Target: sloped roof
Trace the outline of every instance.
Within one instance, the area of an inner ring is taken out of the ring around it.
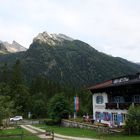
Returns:
[[[129,85],[140,85],[140,75],[126,75],[128,76],[124,76],[116,78],[106,81],[102,83],[97,84],[88,88],[90,91],[95,92],[101,90],[103,91],[107,89],[117,87],[121,87]],[[134,78],[131,77],[133,76]]]
[[[109,86],[112,85],[112,80],[108,80],[110,81],[106,81],[102,83],[98,84],[88,88],[90,90],[95,89],[104,88]]]

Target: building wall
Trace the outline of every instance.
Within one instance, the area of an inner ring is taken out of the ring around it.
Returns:
[[[104,111],[105,109],[105,103],[109,103],[108,102],[107,94],[105,93],[97,93],[93,94],[93,100],[92,98],[93,102],[93,119],[95,119],[95,112],[98,111]],[[98,96],[103,96],[104,101],[103,102],[102,104],[97,104],[96,101],[96,97]]]
[[[105,109],[106,105],[104,104],[108,103],[108,98],[106,93],[94,93],[93,96],[92,101],[93,99],[93,119],[97,121],[98,122],[104,123],[109,125],[110,126],[116,125],[114,121],[113,121],[115,116],[113,115],[116,114],[123,114],[123,118],[124,117],[125,117],[124,115],[127,114],[127,110],[113,109]],[[111,119],[107,121],[102,118],[104,117],[99,117],[98,119],[97,114],[97,113],[98,111],[100,115],[100,113],[102,114],[107,113],[108,115],[112,114],[112,115]],[[97,99],[97,96],[103,96],[103,103],[99,103],[99,105],[96,101]],[[122,123],[119,124],[122,125],[123,125],[123,121]]]

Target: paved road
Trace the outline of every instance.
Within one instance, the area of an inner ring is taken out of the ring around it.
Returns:
[[[60,135],[58,134],[54,134],[54,140],[94,140],[96,139],[85,138],[73,137]],[[21,125],[21,127],[29,131],[34,134],[39,133],[40,132],[45,133],[45,130],[39,128],[29,125]],[[39,137],[43,139],[47,139],[48,137],[48,139],[52,137],[48,136],[44,135],[46,134],[39,134],[41,135],[36,135]]]

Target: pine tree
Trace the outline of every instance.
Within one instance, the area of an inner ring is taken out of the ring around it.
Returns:
[[[22,76],[22,72],[20,60],[17,60],[14,66],[13,67],[11,82],[11,97],[15,104],[15,106],[14,106],[19,114],[27,114],[28,110],[29,112],[28,108],[28,105],[30,101],[30,95],[28,87],[25,85],[23,81],[24,81]]]
[[[1,81],[7,84],[9,79],[8,76],[9,78],[8,68],[7,63],[4,63],[3,67],[2,68],[2,74]]]
[[[15,90],[18,85],[23,83],[23,81],[21,69],[21,65],[20,60],[17,60],[14,66],[13,67],[12,77],[11,82],[11,86],[12,90]]]

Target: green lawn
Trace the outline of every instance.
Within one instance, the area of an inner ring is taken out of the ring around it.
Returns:
[[[119,135],[114,135],[108,136],[110,135],[106,136],[108,135],[104,136],[106,135],[102,136],[100,136],[100,139],[107,140],[140,140],[140,136],[133,136]]]
[[[95,138],[99,137],[98,136],[98,135],[95,131],[86,129],[72,128],[66,127],[52,126],[48,126],[40,124],[36,125],[34,126],[36,126],[46,130],[51,130],[55,132],[56,133],[69,136],[80,137],[78,136],[82,137]]]
[[[135,136],[119,135],[102,135],[97,133],[96,131],[87,129],[73,128],[62,127],[56,126],[48,126],[41,124],[37,124],[39,125],[34,125],[36,126],[46,130],[52,130],[56,133],[69,136],[80,137],[94,138],[98,139],[107,140],[140,140],[140,136]]]
[[[31,133],[21,128],[14,128],[14,129],[0,130],[0,135],[3,135],[10,134],[8,135],[13,134],[21,134],[23,131],[23,134],[29,134]],[[26,139],[31,140],[41,140],[41,139],[35,136],[24,136],[22,140],[28,140]],[[8,138],[0,137],[0,140],[21,140],[21,137],[10,137]]]

